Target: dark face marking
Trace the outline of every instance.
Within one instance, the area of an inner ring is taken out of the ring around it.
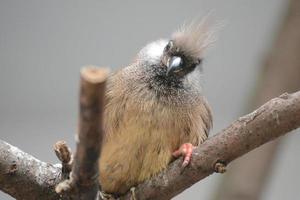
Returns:
[[[167,71],[166,76],[174,76],[178,78],[182,78],[189,73],[193,71],[196,67],[196,66],[201,64],[202,60],[202,59],[198,58],[194,58],[186,52],[183,51],[177,47],[171,39],[164,49],[164,53],[162,59],[162,63],[167,67]]]

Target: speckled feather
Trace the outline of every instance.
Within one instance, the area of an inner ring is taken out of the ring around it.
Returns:
[[[166,68],[161,62],[163,51],[168,41],[166,40],[160,40],[148,45],[140,51],[135,62],[131,65],[120,70],[110,77],[107,89],[107,103],[105,111],[105,127],[106,137],[103,145],[100,162],[100,183],[104,191],[108,193],[123,194],[132,187],[156,174],[165,168],[172,160],[172,153],[179,148],[181,144],[189,142],[195,145],[199,145],[207,138],[212,122],[212,117],[209,106],[202,94],[200,84],[199,86],[200,70],[195,70],[182,79],[177,79],[173,77],[166,77]]]

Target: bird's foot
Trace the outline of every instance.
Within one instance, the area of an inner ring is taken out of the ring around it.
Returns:
[[[130,188],[131,194],[131,198],[129,199],[134,200],[138,200],[136,198],[135,191],[135,187],[131,187],[133,188]]]
[[[101,192],[100,190],[98,199],[107,200],[115,200],[116,198],[111,194],[106,193],[102,191]]]
[[[182,144],[178,150],[174,151],[172,155],[177,158],[181,156],[183,156],[183,160],[182,167],[186,167],[190,162],[193,150],[193,149],[197,148],[190,143],[185,143],[183,144]]]

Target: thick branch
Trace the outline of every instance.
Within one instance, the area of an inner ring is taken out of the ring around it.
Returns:
[[[51,200],[55,200],[59,199],[59,196],[54,190],[55,185],[58,184],[61,179],[61,168],[38,160],[32,156],[7,143],[0,140],[0,189],[13,197],[17,199],[29,200],[36,199]]]
[[[270,99],[284,92],[294,92],[300,90],[300,80],[299,76],[300,72],[300,61],[299,57],[300,45],[300,17],[299,13],[300,7],[300,1],[296,0],[289,0],[289,7],[282,25],[281,25],[279,33],[275,40],[273,45],[263,64],[262,72],[258,74],[259,78],[257,88],[257,93],[255,96],[252,107],[258,107]],[[269,178],[274,167],[274,163],[279,154],[281,145],[284,140],[276,140],[276,142],[269,143],[263,147],[251,152],[231,165],[226,175],[219,184],[218,191],[214,191],[211,199],[218,200],[259,200]]]
[[[193,155],[192,161],[188,167],[183,171],[181,169],[182,160],[177,160],[169,166],[166,170],[150,180],[137,186],[135,193],[137,199],[155,199],[159,200],[168,199],[175,196],[200,180],[213,173],[215,168],[216,163],[223,163],[228,164],[233,160],[245,154],[251,150],[284,134],[299,127],[300,127],[300,91],[291,95],[285,94],[268,102],[255,111],[239,119],[218,134],[204,142],[200,147],[196,149]],[[131,194],[129,192],[123,199],[130,199]]]
[[[216,163],[228,164],[233,160],[251,150],[296,128],[300,127],[300,91],[291,95],[285,94],[268,102],[257,110],[241,118],[233,123],[227,128],[205,142],[194,152],[192,162],[183,172],[181,166],[182,161],[178,160],[171,164],[165,171],[136,187],[135,194],[137,199],[170,199],[200,180],[213,173],[216,168]],[[61,167],[56,167],[42,162],[6,143],[0,141],[0,189],[14,197],[20,199],[58,199],[53,189],[60,179]],[[85,178],[81,179],[79,183],[93,182],[91,185],[79,185],[89,190],[89,186],[94,184],[95,179],[92,173],[80,175]],[[122,199],[130,199],[131,195],[129,193]],[[96,170],[98,169],[88,167],[89,169]],[[79,168],[78,171],[85,172]]]
[[[86,67],[81,70],[80,106],[79,131],[77,137],[77,146],[72,171],[70,176],[70,180],[67,180],[59,185],[56,189],[57,192],[64,192],[64,190],[71,190],[72,199],[91,200],[96,198],[99,189],[98,172],[98,160],[100,152],[103,134],[102,123],[102,116],[104,105],[105,84],[108,76],[108,70],[104,68]]]

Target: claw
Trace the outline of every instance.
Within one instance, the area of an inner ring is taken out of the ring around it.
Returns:
[[[182,167],[186,167],[190,162],[193,150],[193,149],[197,148],[190,143],[185,143],[181,145],[181,146],[178,150],[174,151],[172,155],[177,158],[178,157],[183,156],[184,158],[182,165]]]
[[[114,196],[111,194],[106,193],[102,191],[101,191],[97,194],[99,195],[97,199],[106,200],[115,200]]]
[[[135,189],[135,187],[131,187],[133,188],[130,188],[131,193],[131,197],[130,200],[136,200]]]

